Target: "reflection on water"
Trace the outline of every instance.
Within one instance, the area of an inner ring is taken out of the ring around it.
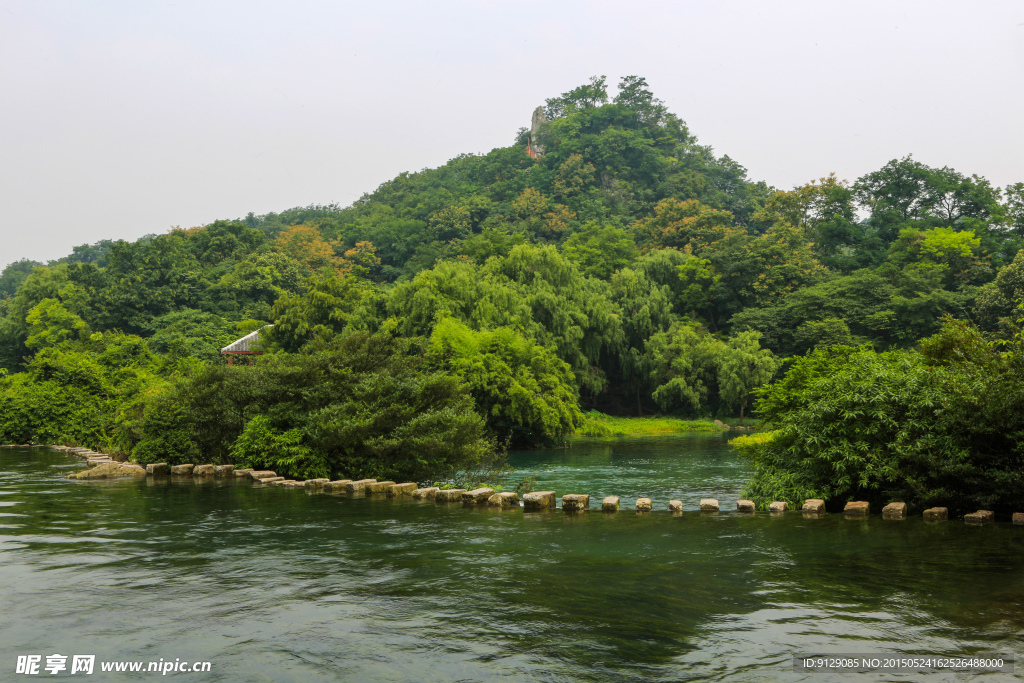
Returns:
[[[622,497],[625,508],[640,494],[654,498],[657,511],[641,517],[630,511],[567,516],[325,494],[223,481],[68,482],[61,477],[78,464],[52,451],[0,449],[0,581],[5,593],[0,670],[13,671],[16,654],[89,653],[101,660],[212,660],[212,681],[382,680],[751,681],[847,680],[791,671],[791,655],[803,651],[963,654],[1021,650],[1024,621],[1024,528],[1001,524],[971,528],[959,522],[927,525],[920,521],[847,520],[838,515],[806,520],[798,512],[783,516],[662,512],[667,499],[678,498],[692,511],[700,497],[718,497],[726,511],[749,474],[719,436],[700,436],[576,442],[570,449],[515,454],[519,475],[537,473],[539,488]],[[921,680],[871,674],[856,680]],[[932,680],[968,680],[939,673]]]

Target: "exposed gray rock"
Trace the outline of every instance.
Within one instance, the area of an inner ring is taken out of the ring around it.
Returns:
[[[193,464],[179,464],[171,467],[171,474],[176,475],[190,475],[192,472],[195,465]]]

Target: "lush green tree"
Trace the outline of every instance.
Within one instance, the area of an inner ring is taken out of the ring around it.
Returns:
[[[495,451],[486,436],[484,422],[475,412],[468,388],[451,375],[424,369],[423,348],[390,336],[355,333],[342,336],[310,353],[265,355],[253,366],[204,365],[191,369],[145,406],[132,452],[142,462],[197,462],[229,462],[234,458],[253,467],[272,467],[285,476],[304,477],[313,475],[388,478],[426,482],[485,464]]]
[[[651,396],[665,412],[685,412],[699,415],[706,405],[709,394],[715,385],[718,356],[722,342],[714,337],[703,327],[691,322],[679,322],[666,332],[659,332],[650,337],[646,348],[652,381],[657,387]]]
[[[769,438],[746,444],[743,451],[754,460],[755,477],[744,494],[759,502],[783,500],[796,504],[806,498],[824,498],[834,510],[855,499],[881,503],[899,499],[918,509],[939,504],[961,513],[979,508],[1010,512],[1017,509],[1024,496],[1024,451],[1019,440],[1024,426],[1024,368],[1020,348],[1024,339],[1018,334],[1010,344],[995,345],[965,323],[950,321],[940,334],[923,342],[920,351],[909,350],[878,353],[868,348],[834,347],[796,359],[785,378],[763,389],[756,408],[772,431]]]
[[[436,325],[431,336],[430,347],[436,363],[462,380],[469,386],[479,413],[484,416],[489,429],[502,441],[517,447],[529,447],[554,442],[573,433],[583,420],[571,368],[550,350],[527,339],[509,328],[501,328],[491,331],[475,331],[454,319],[445,319]]]
[[[561,248],[566,259],[576,264],[585,275],[607,280],[615,272],[629,265],[637,257],[637,248],[630,234],[625,230],[611,226],[601,226],[595,223],[587,223],[569,237]]]
[[[713,244],[737,232],[733,225],[733,215],[729,212],[714,209],[694,199],[682,201],[674,199],[664,199],[654,207],[654,216],[637,221],[633,227],[638,243],[646,248],[657,249],[669,248],[682,249],[688,246],[698,255],[710,249]]]
[[[741,425],[752,392],[772,379],[782,364],[782,360],[774,356],[770,350],[761,348],[759,341],[761,336],[758,332],[749,331],[738,333],[727,339],[724,345],[719,348],[716,361],[717,379],[719,394],[725,407],[738,408]]]
[[[1024,250],[1017,253],[1012,263],[1001,269],[994,280],[980,289],[975,300],[975,312],[978,323],[988,330],[993,331],[999,329],[1001,321],[1009,319],[1011,323],[1024,316],[1024,312],[1020,308],[1024,302]]]
[[[58,345],[68,340],[84,338],[89,334],[88,326],[80,317],[69,311],[56,299],[46,298],[31,309],[26,317],[26,322],[28,326],[28,336],[24,345],[34,352],[44,348]]]
[[[357,306],[372,295],[372,286],[366,280],[350,275],[339,277],[330,272],[321,276],[310,278],[306,284],[306,291],[298,295],[285,295],[276,302],[273,309],[274,327],[267,330],[267,339],[270,343],[287,351],[295,352],[314,339],[326,340],[345,329]]]
[[[18,288],[28,277],[36,267],[43,266],[38,262],[26,259],[22,259],[7,265],[0,274],[0,298],[13,297]]]

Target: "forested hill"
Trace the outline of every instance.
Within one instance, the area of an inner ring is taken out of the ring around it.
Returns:
[[[1000,189],[986,180],[904,157],[849,183],[819,169],[820,179],[787,191],[749,180],[742,165],[706,146],[636,77],[623,77],[612,98],[603,76],[547,102],[539,131],[519,130],[513,144],[481,156],[459,155],[441,168],[401,174],[349,206],[312,206],[121,241],[78,246],[70,256],[47,265],[18,261],[0,275],[0,362],[19,382],[70,381],[86,370],[65,367],[72,353],[83,353],[103,400],[170,382],[197,363],[221,363],[217,348],[269,322],[268,349],[296,355],[358,331],[411,342],[433,367],[466,383],[493,433],[535,441],[572,430],[582,406],[620,414],[736,415],[748,409],[751,389],[773,378],[789,357],[836,344],[870,344],[876,349],[907,348],[938,331],[944,316],[966,319],[995,334],[1024,294],[1024,182]],[[500,391],[485,375],[493,370],[488,354],[501,358],[510,375]],[[114,437],[111,424],[95,428],[129,449],[137,433]],[[136,367],[138,385],[126,389],[115,374]]]

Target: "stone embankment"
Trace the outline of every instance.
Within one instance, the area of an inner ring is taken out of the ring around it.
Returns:
[[[292,480],[268,470],[236,469],[233,465],[183,464],[171,466],[166,463],[155,463],[144,466],[116,460],[110,456],[86,448],[54,446],[50,448],[84,459],[90,468],[68,475],[69,479],[85,480],[98,479],[152,477],[168,477],[174,479],[238,478],[251,481],[254,485],[304,489],[314,492],[345,493],[351,495],[382,495],[392,498],[408,497],[419,500],[431,500],[438,504],[459,503],[464,505],[522,509],[528,512],[543,512],[557,509],[557,497],[555,491],[535,491],[526,493],[520,498],[515,492],[496,492],[490,488],[480,488],[469,491],[457,488],[420,487],[413,482],[378,481],[374,479],[328,479]],[[590,510],[590,494],[564,494],[561,499],[562,513],[584,513]],[[866,501],[851,501],[844,504],[843,517],[854,519],[870,517],[871,505]],[[905,520],[908,512],[906,503],[894,500],[881,509],[882,518],[888,520]],[[806,499],[799,510],[805,518],[823,517],[826,513],[825,501],[820,499]],[[995,522],[995,513],[986,509],[964,515],[964,522],[973,526]],[[924,522],[943,522],[949,520],[948,507],[933,507],[922,511]],[[601,510],[606,513],[618,513],[622,507],[619,496],[608,496],[601,501]],[[720,506],[718,499],[701,499],[699,507],[700,514],[719,514]],[[648,514],[655,508],[651,498],[641,497],[635,501],[634,509],[639,514]],[[774,501],[767,506],[772,516],[784,515],[790,511],[788,502]],[[736,504],[737,513],[753,514],[757,508],[754,501],[740,499]],[[678,500],[669,500],[666,509],[675,516],[684,512],[684,504]],[[1012,524],[1024,526],[1024,511],[1012,514]],[[16,445],[0,447],[29,447]]]

